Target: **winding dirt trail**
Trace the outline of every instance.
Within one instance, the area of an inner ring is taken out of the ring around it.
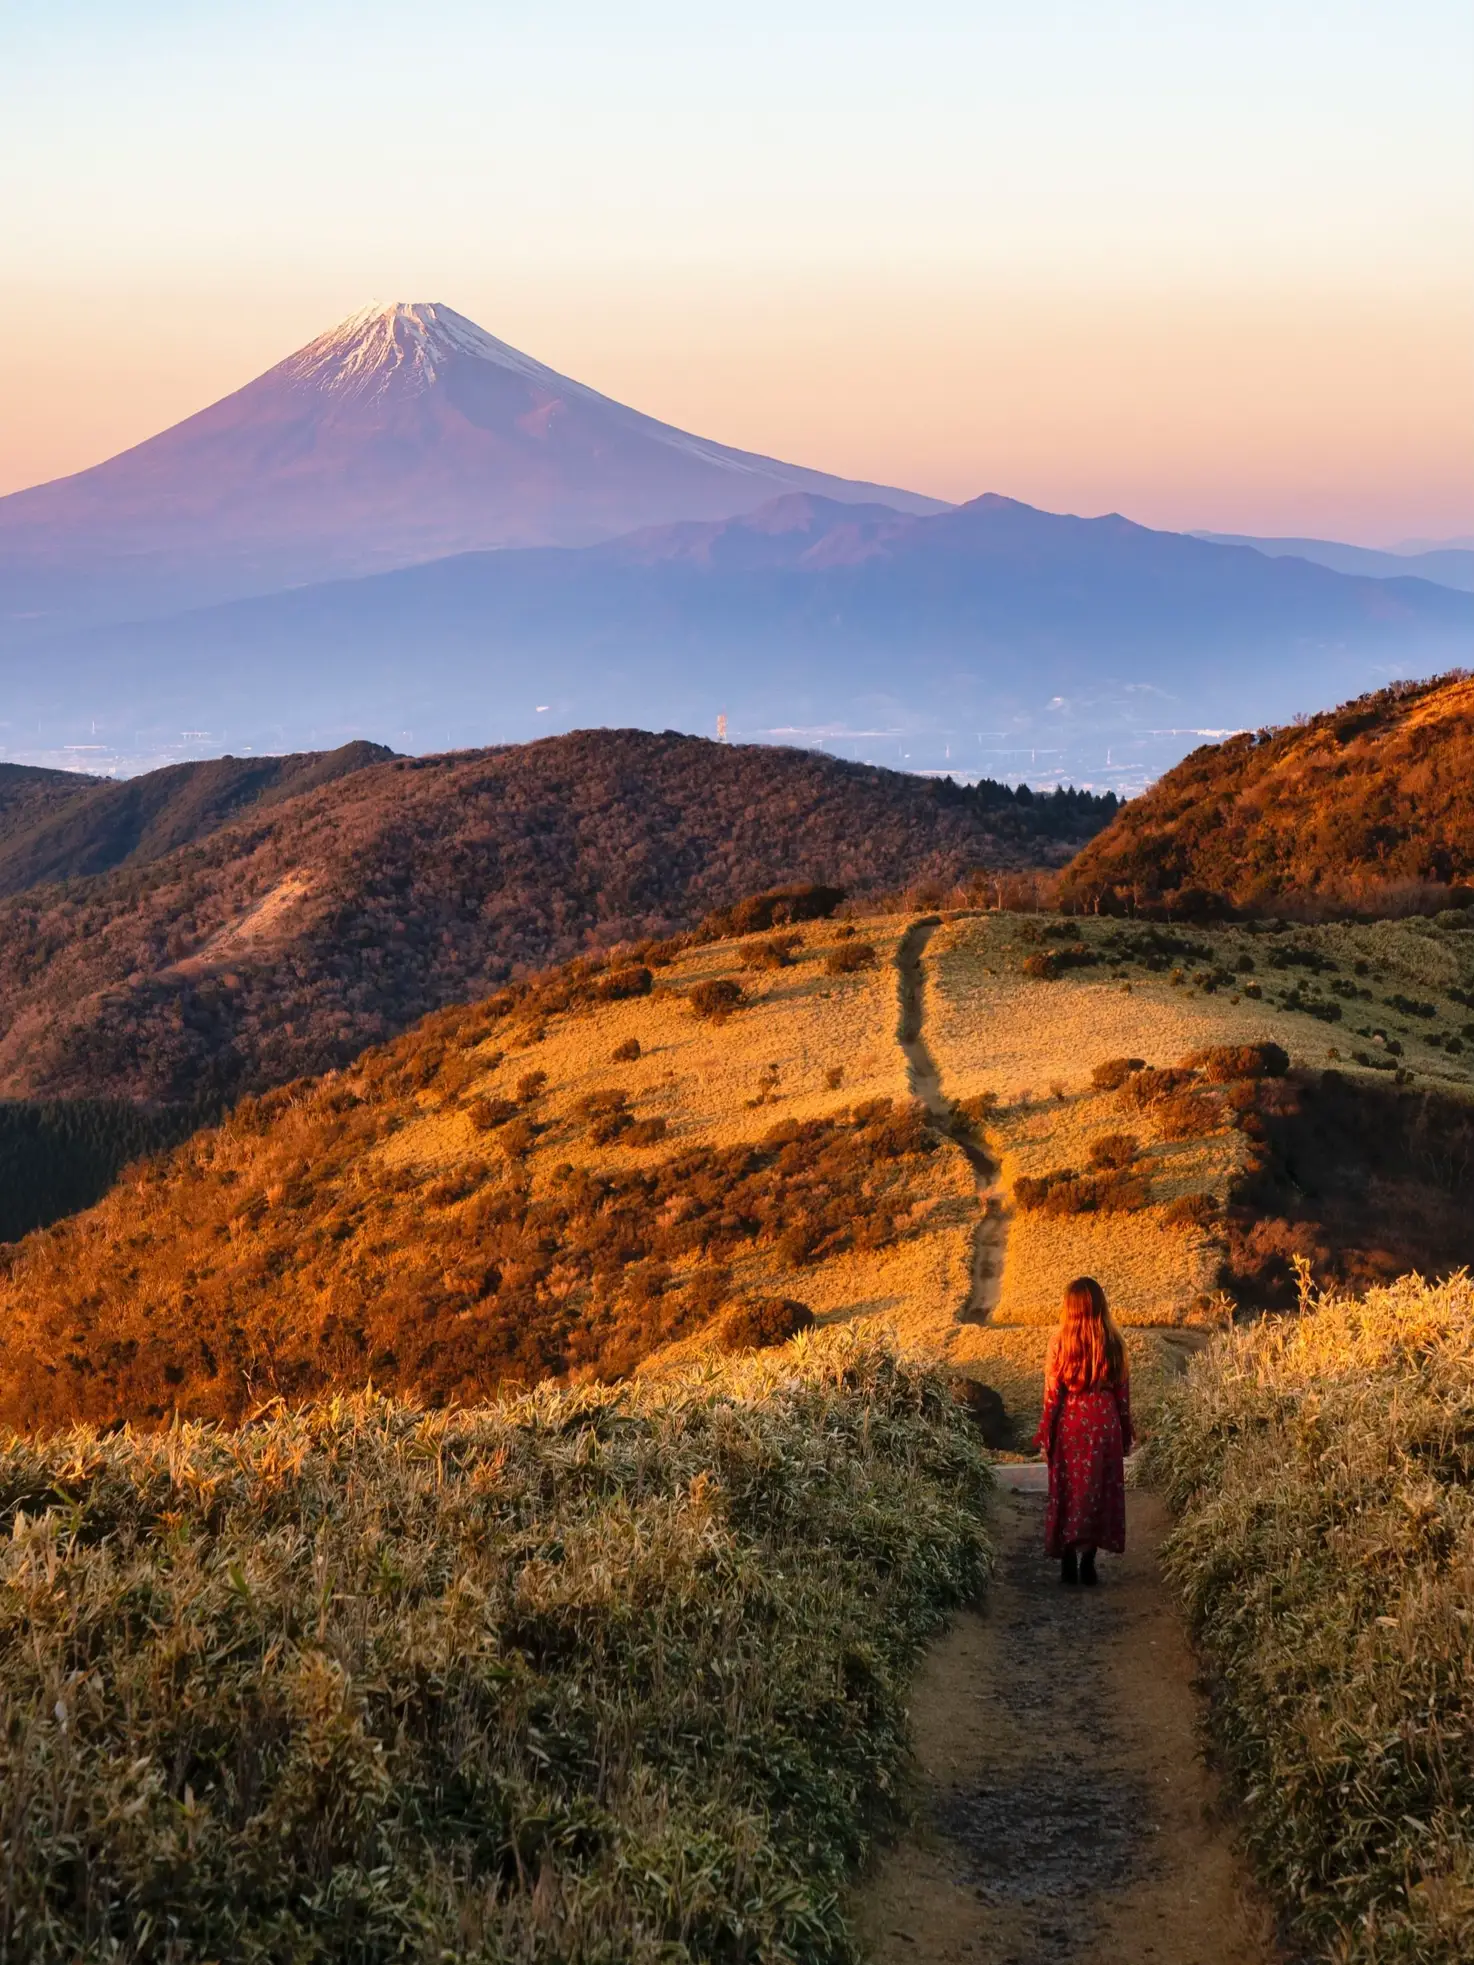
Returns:
[[[923,1036],[926,986],[924,951],[941,918],[925,917],[911,924],[900,942],[896,957],[899,1008],[898,1041],[907,1061],[909,1081],[914,1096],[924,1104],[929,1114],[945,1129],[952,1109],[943,1091],[939,1071]],[[1007,1217],[997,1167],[981,1147],[964,1138],[956,1142],[970,1163],[976,1179],[980,1212],[973,1243],[970,1294],[964,1313],[965,1321],[984,1323],[992,1316],[999,1298],[1007,1233]]]
[[[1043,1556],[1044,1468],[1003,1464],[994,1516],[999,1565],[979,1609],[962,1614],[932,1651],[914,1689],[912,1712],[920,1787],[916,1827],[876,1863],[852,1905],[862,1948],[879,1965],[1277,1965],[1272,1925],[1240,1859],[1198,1746],[1194,1661],[1157,1561],[1168,1520],[1159,1499],[1139,1489],[1128,1490],[1128,1553],[1103,1559],[1099,1589],[1067,1588]],[[907,933],[897,957],[903,1043],[916,1093],[940,1119],[948,1110],[936,1066],[924,1042],[924,949],[938,922],[923,919]],[[972,1296],[982,1315],[995,1303],[1007,1220],[996,1200],[996,1169],[973,1148],[982,1202]]]

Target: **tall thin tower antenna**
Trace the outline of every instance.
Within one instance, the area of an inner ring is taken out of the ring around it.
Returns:
[[[717,717],[716,734],[718,742],[725,742],[727,738],[728,718],[724,709]]]

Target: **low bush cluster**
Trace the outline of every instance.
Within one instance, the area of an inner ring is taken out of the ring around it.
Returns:
[[[1075,1215],[1092,1212],[1111,1213],[1134,1212],[1151,1204],[1150,1183],[1143,1177],[1120,1167],[1082,1175],[1071,1169],[1054,1170],[1037,1177],[1022,1176],[1015,1181],[1013,1190],[1014,1202],[1022,1211],[1053,1215]]]
[[[1062,947],[1038,950],[1026,955],[1021,966],[1024,975],[1033,979],[1056,980],[1072,969],[1091,966],[1100,960],[1099,954],[1084,943],[1076,941]]]
[[[876,949],[868,942],[855,939],[841,941],[827,951],[824,964],[826,973],[833,975],[845,975],[854,974],[874,967],[878,959]]]
[[[533,1396],[518,1404],[436,1415],[366,1397],[275,1416],[233,1434],[195,1426],[152,1438],[80,1432],[0,1451],[0,1704],[0,1956],[34,1965],[82,1960],[292,1960],[294,1965],[581,1960],[846,1965],[854,1954],[841,1909],[845,1881],[899,1811],[909,1677],[925,1642],[986,1575],[986,1469],[975,1431],[942,1378],[902,1366],[882,1350],[833,1335],[671,1385]]]
[[[797,1300],[775,1297],[749,1296],[736,1303],[721,1319],[718,1335],[722,1347],[726,1352],[771,1348],[784,1343],[814,1325],[814,1315],[808,1306]]]
[[[1266,1042],[1241,1045],[1214,1046],[1194,1052],[1183,1060],[1184,1067],[1201,1072],[1210,1083],[1219,1084],[1285,1076],[1290,1066],[1289,1054],[1278,1044]]]
[[[700,1017],[716,1020],[724,1018],[743,1005],[747,1000],[740,984],[728,976],[702,980],[693,985],[687,993],[693,1011]]]
[[[741,945],[740,954],[745,966],[759,969],[774,970],[791,966],[797,950],[803,946],[802,936],[794,931]]]
[[[1474,1285],[1464,1275],[1434,1287],[1413,1276],[1358,1298],[1325,1299],[1301,1319],[1265,1321],[1220,1339],[1165,1399],[1146,1452],[1179,1517],[1165,1557],[1210,1670],[1215,1741],[1244,1801],[1251,1852],[1276,1893],[1301,1954],[1352,1965],[1463,1965],[1474,1953],[1474,1498]]]

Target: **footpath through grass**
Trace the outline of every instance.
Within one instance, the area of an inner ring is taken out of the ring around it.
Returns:
[[[827,1335],[666,1385],[535,1395],[499,1406],[436,1414],[367,1398],[333,1402],[230,1431],[195,1425],[148,1437],[76,1433],[0,1451],[0,1843],[0,1960],[52,1961],[709,1960],[841,1960],[852,1954],[839,1906],[843,1878],[894,1816],[906,1745],[903,1694],[921,1645],[984,1577],[987,1467],[942,1379],[844,1335]]]
[[[1159,1413],[1149,1459],[1181,1516],[1166,1555],[1214,1680],[1213,1721],[1219,1746],[1243,1797],[1252,1849],[1304,1954],[1345,1965],[1464,1965],[1474,1954],[1474,1284],[1463,1275],[1434,1287],[1413,1276],[1359,1299],[1324,1300],[1301,1319],[1270,1322],[1220,1338]]]

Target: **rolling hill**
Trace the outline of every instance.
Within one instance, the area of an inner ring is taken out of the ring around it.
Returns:
[[[993,783],[970,790],[773,746],[728,746],[672,734],[595,730],[512,749],[368,762],[360,749],[329,759],[282,760],[275,790],[338,771],[313,789],[248,806],[224,826],[213,823],[256,766],[239,764],[82,791],[71,861],[51,817],[54,865],[134,847],[112,870],[0,899],[0,1096],[124,1097],[195,1106],[338,1065],[445,1004],[473,999],[508,978],[613,942],[666,935],[755,890],[791,880],[828,880],[864,896],[933,878],[948,885],[972,869],[1055,865],[1111,815],[1114,801],[1073,794],[1034,799]],[[154,794],[157,831],[116,824],[122,806],[139,816]],[[25,832],[9,866],[45,860]],[[192,843],[151,851],[190,824]]]
[[[357,741],[330,753],[248,758],[224,757],[169,766],[121,782],[24,766],[0,766],[0,897],[50,882],[69,880],[151,862],[184,845],[197,844],[248,810],[264,810],[395,755],[387,748]]]
[[[92,728],[163,746],[188,729],[225,732],[231,748],[317,745],[370,731],[406,749],[438,748],[604,723],[711,730],[721,709],[742,735],[808,734],[862,759],[982,773],[1140,783],[1144,772],[1175,762],[1192,735],[1287,717],[1308,703],[1340,700],[1394,670],[1430,672],[1474,650],[1474,596],[1417,580],[1373,580],[1138,526],[1118,516],[1090,519],[1051,514],[994,495],[927,517],[795,493],[735,519],[658,527],[588,548],[464,554],[373,578],[315,585],[159,621],[97,630],[50,644],[46,663],[10,664],[8,713],[33,745]]]
[[[83,472],[0,498],[0,623],[15,640],[66,620],[145,617],[212,600],[420,561],[467,549],[590,542],[664,520],[727,517],[789,490],[871,499],[914,511],[942,510],[941,501],[827,475],[707,441],[623,406],[508,346],[442,303],[401,303],[369,309],[337,325],[234,393],[145,442]]]
[[[1474,678],[1457,673],[1427,682],[1398,684],[1280,729],[1265,729],[1197,750],[1123,811],[1071,864],[1062,881],[1061,901],[1075,907],[1281,910],[1310,909],[1388,912],[1446,904],[1449,890],[1474,883]]]

